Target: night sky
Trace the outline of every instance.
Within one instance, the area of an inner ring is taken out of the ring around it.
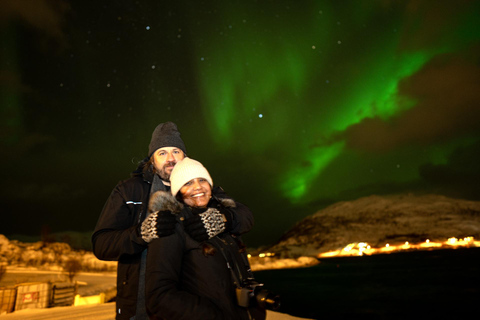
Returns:
[[[172,121],[179,126],[189,156],[200,161],[209,169],[215,184],[223,187],[230,196],[252,208],[257,224],[245,238],[248,247],[271,244],[299,220],[335,202],[352,200],[364,196],[396,193],[435,194],[480,201],[480,1],[252,1],[117,1],[105,3],[79,0],[1,0],[0,5],[0,110],[1,158],[0,233],[8,236],[16,234],[39,235],[43,230],[92,232],[108,194],[119,180],[126,179],[146,155],[152,131],[159,122]]]

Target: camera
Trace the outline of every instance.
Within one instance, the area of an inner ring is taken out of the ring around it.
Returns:
[[[277,310],[280,306],[280,296],[274,294],[263,288],[264,285],[255,281],[256,280],[248,279],[240,288],[236,288],[236,292],[237,300],[238,305],[244,307],[251,307],[258,306],[261,308],[272,310]]]

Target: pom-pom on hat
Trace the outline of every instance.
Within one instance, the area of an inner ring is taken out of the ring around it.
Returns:
[[[172,195],[176,196],[179,191],[184,185],[186,183],[195,178],[205,178],[213,188],[213,181],[206,168],[199,162],[191,158],[185,157],[184,159],[176,163],[172,171],[170,176],[171,190]]]
[[[149,146],[149,158],[157,149],[165,147],[176,147],[182,150],[186,155],[186,148],[184,143],[180,136],[180,132],[179,132],[175,123],[171,122],[167,122],[163,123],[160,123],[155,129],[152,134],[152,137]]]

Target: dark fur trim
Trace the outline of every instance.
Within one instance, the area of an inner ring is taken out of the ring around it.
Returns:
[[[233,199],[223,198],[218,200],[220,201],[220,202],[224,207],[231,208],[235,208],[236,206],[235,201]]]
[[[168,192],[160,190],[152,194],[149,201],[149,212],[164,211],[170,211],[174,214],[178,214],[183,208],[183,205],[179,202]]]

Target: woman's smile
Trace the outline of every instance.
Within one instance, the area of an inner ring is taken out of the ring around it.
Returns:
[[[189,206],[194,207],[206,207],[211,197],[211,187],[209,183],[206,179],[202,178],[195,178],[184,184],[184,186],[180,189],[180,193],[182,194],[184,202]]]

